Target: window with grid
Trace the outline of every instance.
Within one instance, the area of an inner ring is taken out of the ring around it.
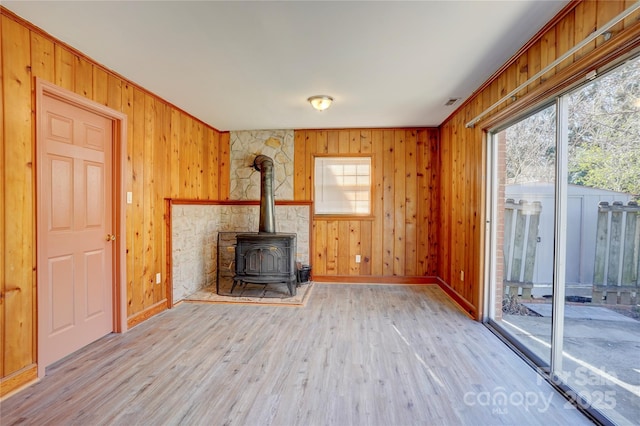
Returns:
[[[371,157],[315,157],[315,170],[314,179],[315,193],[314,202],[316,214],[337,215],[367,215],[371,213]]]

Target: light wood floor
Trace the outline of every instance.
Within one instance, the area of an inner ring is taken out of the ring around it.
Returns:
[[[205,425],[511,425],[591,424],[587,419],[571,407],[486,328],[463,314],[437,286],[363,285],[316,284],[306,307],[193,304],[184,303],[143,323],[122,335],[109,335],[48,368],[46,378],[1,403],[1,424],[154,425],[166,424]]]

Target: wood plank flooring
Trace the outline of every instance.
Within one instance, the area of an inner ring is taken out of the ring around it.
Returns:
[[[572,407],[484,326],[466,317],[437,286],[315,284],[313,295],[305,307],[198,304],[184,303],[160,314],[121,335],[111,334],[49,367],[44,379],[1,403],[0,420],[1,425],[62,424],[95,425],[109,424],[130,425],[483,425],[516,424],[520,425],[583,424],[591,423]]]

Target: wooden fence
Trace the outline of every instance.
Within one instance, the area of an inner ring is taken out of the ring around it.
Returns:
[[[504,277],[505,293],[511,295],[520,295],[524,298],[531,298],[539,228],[540,214],[542,207],[541,203],[536,201],[532,203],[522,199],[517,203],[512,199],[507,199],[505,203],[504,230]]]
[[[640,208],[636,202],[631,201],[625,206],[620,202],[615,202],[611,205],[607,202],[600,202],[598,209],[598,215],[592,303],[599,303],[629,305],[634,305],[638,303],[638,292],[640,285],[640,225],[639,220]]]

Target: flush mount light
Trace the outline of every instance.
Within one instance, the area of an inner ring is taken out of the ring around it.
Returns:
[[[313,96],[307,99],[315,110],[321,111],[326,110],[332,104],[333,98],[329,96],[323,95],[319,95]]]

